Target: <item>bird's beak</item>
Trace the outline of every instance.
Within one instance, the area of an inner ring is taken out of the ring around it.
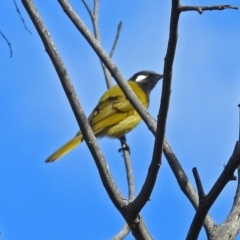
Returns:
[[[156,78],[158,81],[163,78],[163,75],[161,74],[156,74]]]

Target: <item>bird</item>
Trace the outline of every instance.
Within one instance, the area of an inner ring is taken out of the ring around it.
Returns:
[[[137,126],[141,120],[140,116],[128,100],[118,85],[115,85],[109,89],[103,94],[98,103],[88,118],[89,123],[95,136],[99,138],[103,137],[116,138],[120,138],[129,132]],[[163,76],[162,74],[159,74],[153,71],[139,71],[130,78],[127,82],[131,88],[145,108],[148,108],[149,102],[150,93],[157,83]],[[76,135],[72,139],[66,143],[47,158],[45,162],[54,162],[66,154],[73,149],[82,142],[84,141],[81,131],[78,131]]]

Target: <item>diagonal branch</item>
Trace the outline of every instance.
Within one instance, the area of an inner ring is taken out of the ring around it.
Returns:
[[[55,68],[60,80],[64,90],[67,96],[71,106],[88,147],[89,148],[97,166],[101,179],[108,193],[110,198],[113,202],[117,209],[121,209],[122,205],[127,204],[120,192],[116,186],[110,173],[106,162],[94,136],[90,126],[81,106],[74,88],[66,70],[53,42],[36,8],[31,0],[21,0],[24,6],[36,28],[41,38],[46,50]]]

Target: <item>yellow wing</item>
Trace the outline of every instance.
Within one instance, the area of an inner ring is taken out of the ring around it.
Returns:
[[[126,98],[124,94],[118,85],[106,91],[104,95],[100,99],[98,104],[91,114],[88,119],[94,133],[98,137],[104,136],[110,127],[111,127],[125,119],[129,116],[137,114],[134,108]],[[129,81],[128,83],[133,90],[137,95],[145,107],[148,107],[148,98],[144,91],[140,88],[136,82]],[[135,123],[134,126],[135,128]]]

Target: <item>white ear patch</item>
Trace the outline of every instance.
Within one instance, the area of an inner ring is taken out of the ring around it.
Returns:
[[[145,75],[139,75],[136,79],[135,81],[137,82],[141,82],[143,80],[147,78],[147,76]]]

